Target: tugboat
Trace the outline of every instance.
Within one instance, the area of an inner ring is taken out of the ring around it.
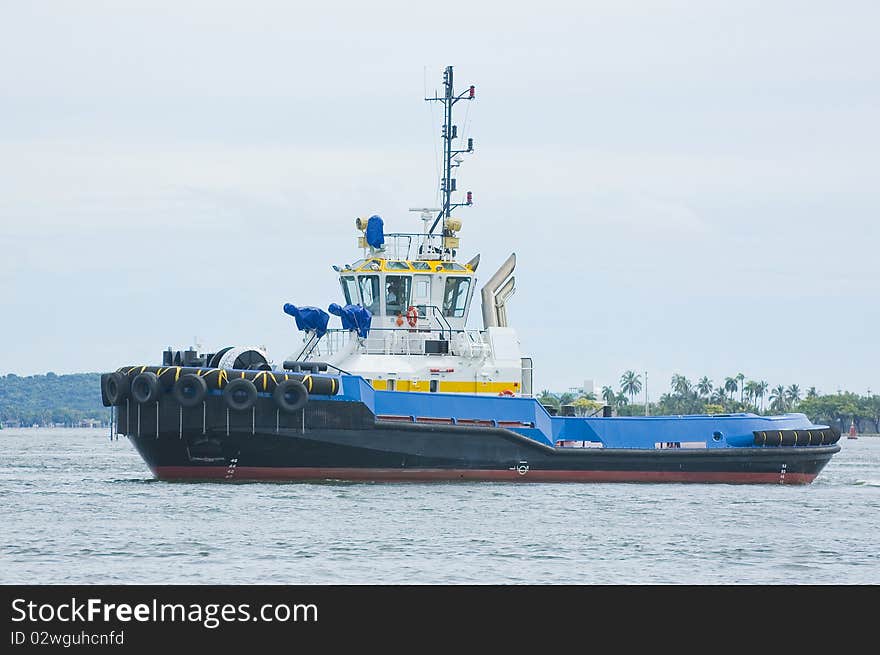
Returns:
[[[471,191],[455,203],[456,179],[452,176],[463,155],[474,152],[473,139],[459,140],[452,112],[457,103],[475,99],[475,86],[455,92],[452,66],[444,71],[443,92],[425,100],[443,104],[444,165],[440,208],[418,208],[424,226],[418,233],[386,233],[380,215],[355,219],[360,259],[332,267],[340,281],[341,301],[326,308],[285,303],[283,309],[303,334],[302,345],[278,367],[263,348],[238,345],[203,354],[194,349],[164,351],[161,365],[127,365],[100,377],[103,405],[113,408],[111,434],[126,434],[156,477],[162,480],[214,480],[223,481],[294,480],[600,482],[660,482],[810,484],[840,448],[838,428],[812,423],[801,413],[765,417],[750,413],[678,416],[616,417],[608,405],[587,417],[558,414],[534,398],[532,361],[523,351],[505,310],[515,288],[513,253],[480,290],[483,330],[466,327],[475,294],[480,256],[459,260],[461,223],[452,211],[474,204]],[[340,327],[329,327],[331,315],[339,318]]]

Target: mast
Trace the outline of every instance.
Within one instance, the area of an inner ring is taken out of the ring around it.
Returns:
[[[456,180],[452,176],[452,169],[458,165],[452,162],[456,155],[473,152],[473,139],[468,137],[466,149],[455,149],[453,142],[457,137],[457,126],[453,124],[453,106],[462,99],[473,100],[475,97],[475,86],[471,85],[466,90],[459,94],[455,94],[453,82],[453,66],[447,66],[444,72],[444,95],[438,96],[435,92],[435,97],[424,99],[428,101],[434,101],[441,102],[444,107],[444,123],[442,127],[442,135],[444,148],[443,177],[441,181],[441,191],[443,198],[442,207],[427,234],[432,235],[441,219],[445,220],[451,217],[451,212],[454,208],[472,205],[472,191],[467,191],[465,202],[456,203],[452,202],[452,193],[456,191]]]

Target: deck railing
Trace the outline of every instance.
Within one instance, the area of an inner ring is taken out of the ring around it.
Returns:
[[[342,329],[329,329],[323,338],[312,344],[308,352],[308,359],[323,359],[348,349],[365,354],[412,355],[456,354],[461,356],[476,357],[488,352],[488,346],[484,341],[480,330],[454,330],[450,328],[421,329],[400,327],[402,328],[377,328],[371,329],[366,339],[359,339],[354,332]],[[448,343],[448,352],[443,352],[429,349],[425,344],[430,341],[443,341]],[[352,344],[352,340],[358,340],[357,346]]]
[[[364,258],[380,256],[388,259],[405,260],[451,260],[451,251],[458,246],[458,238],[440,234],[428,235],[421,233],[384,233],[384,245],[378,249],[367,246],[362,249]]]

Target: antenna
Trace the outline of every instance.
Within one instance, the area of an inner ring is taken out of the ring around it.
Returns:
[[[447,66],[444,72],[444,95],[428,98],[424,100],[441,102],[444,107],[444,123],[442,127],[442,136],[444,143],[444,159],[443,163],[444,175],[441,181],[441,191],[443,198],[443,206],[427,233],[429,236],[433,233],[441,219],[447,219],[451,217],[451,210],[457,207],[472,205],[472,191],[467,191],[466,196],[466,201],[462,203],[452,203],[452,194],[456,189],[456,180],[452,176],[452,169],[460,166],[462,160],[458,155],[465,153],[472,153],[474,149],[472,137],[467,139],[467,148],[457,150],[453,148],[453,140],[458,137],[457,126],[453,124],[453,106],[462,99],[471,100],[475,99],[475,85],[470,85],[466,90],[459,94],[455,93],[453,83],[453,66]]]
[[[443,211],[438,208],[410,208],[409,211],[414,212],[420,212],[421,216],[421,219],[424,223],[423,231],[424,235],[428,236],[430,234],[428,225],[432,219],[433,213]]]

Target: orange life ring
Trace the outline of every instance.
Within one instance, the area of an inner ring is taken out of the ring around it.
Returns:
[[[419,315],[418,310],[413,306],[409,306],[406,313],[406,318],[408,323],[410,327],[416,327],[418,321]]]
[[[506,389],[504,390],[497,395],[502,396],[506,396],[510,397],[514,396],[514,392],[510,389]]]

